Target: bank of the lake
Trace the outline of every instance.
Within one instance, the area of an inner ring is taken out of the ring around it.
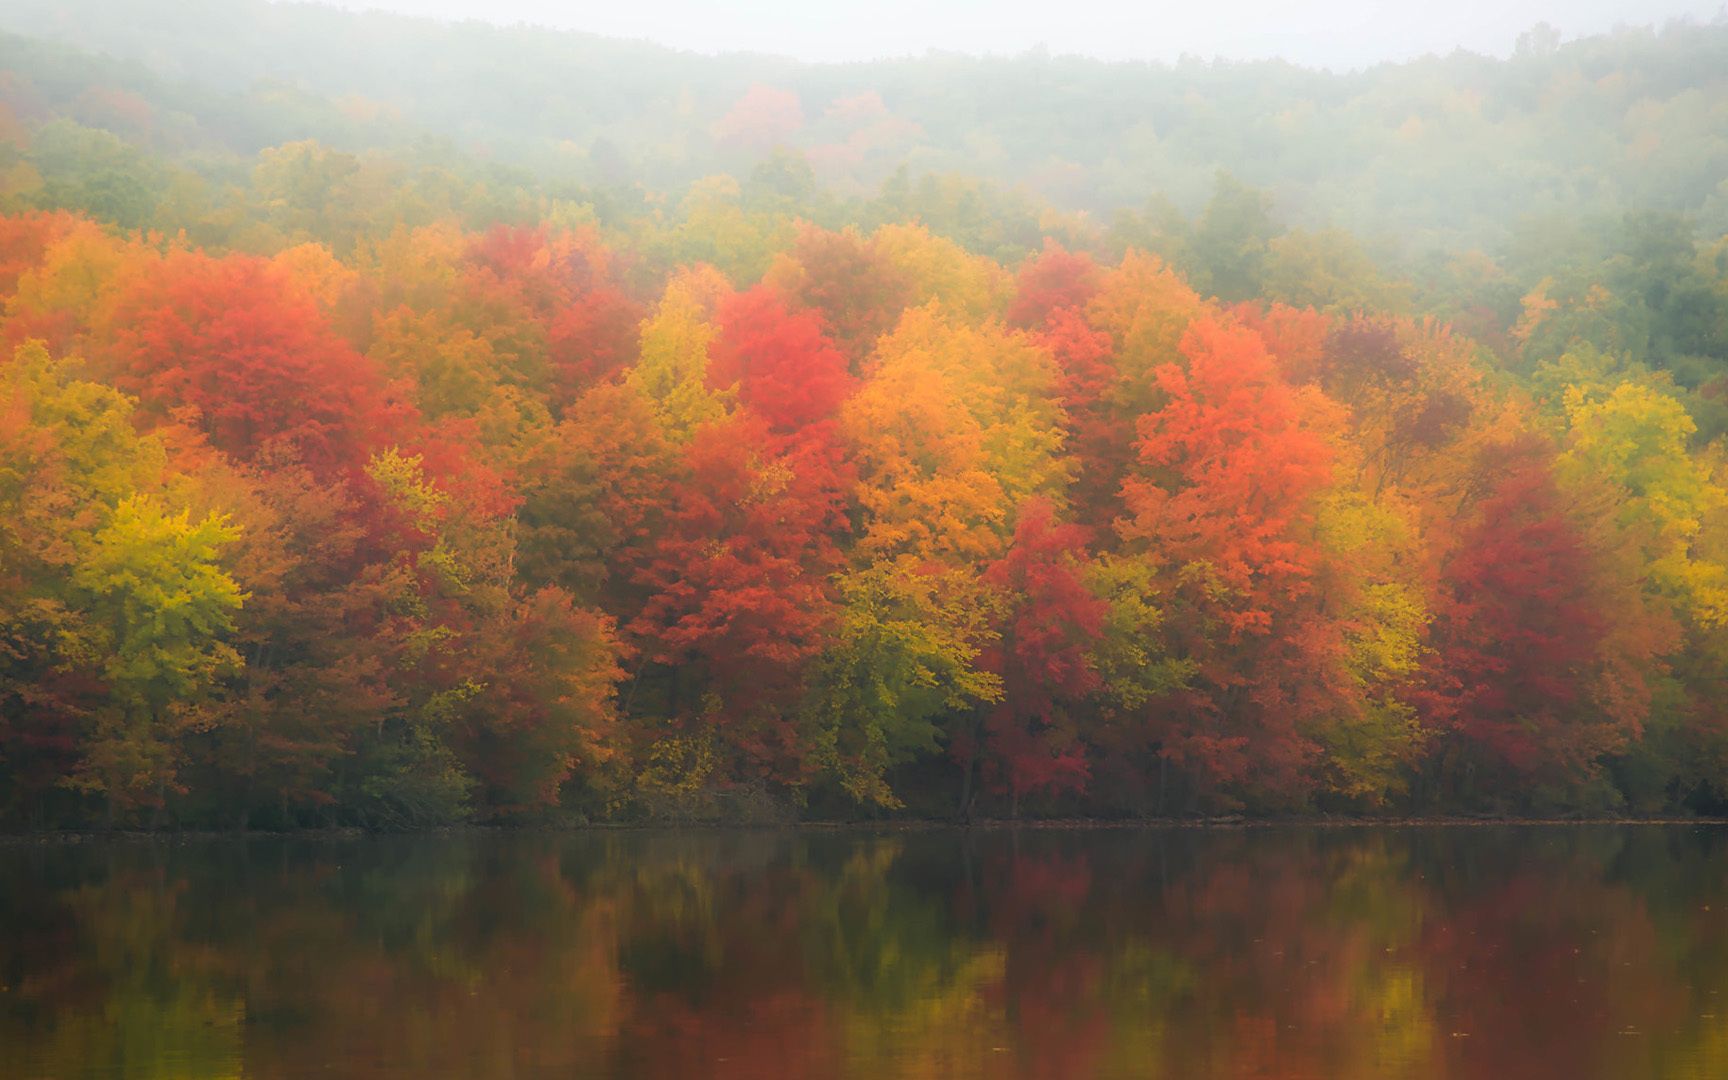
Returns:
[[[351,825],[280,830],[145,829],[0,831],[0,844],[77,844],[158,841],[185,843],[273,838],[336,841],[376,837],[508,836],[522,834],[621,833],[683,831],[715,833],[744,831],[786,832],[888,833],[960,830],[1072,831],[1326,829],[1543,827],[1649,827],[1728,826],[1728,817],[1635,817],[1425,816],[1386,818],[1343,816],[1266,817],[1227,815],[1218,817],[1119,819],[1075,818],[1047,819],[984,818],[968,821],[932,818],[867,820],[803,820],[735,822],[694,820],[540,823],[463,823],[407,829],[367,829]]]

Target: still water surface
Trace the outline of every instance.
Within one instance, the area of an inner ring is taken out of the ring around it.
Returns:
[[[0,845],[0,1077],[1132,1077],[1728,1077],[1728,831],[1705,827],[829,832],[696,831]]]

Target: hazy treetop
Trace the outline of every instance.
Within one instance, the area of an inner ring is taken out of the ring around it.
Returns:
[[[1720,0],[1455,0],[1446,4],[1389,3],[1385,0],[1218,0],[1205,4],[1153,4],[1116,0],[1074,0],[1055,6],[1043,0],[742,0],[719,6],[703,0],[641,0],[628,4],[570,4],[556,0],[335,0],[336,6],[508,24],[520,22],[650,41],[699,52],[763,52],[813,61],[858,61],[941,50],[974,54],[1016,54],[1039,48],[1109,60],[1175,60],[1184,55],[1233,59],[1281,58],[1312,67],[1347,68],[1462,49],[1501,57],[1513,51],[1520,33],[1546,22],[1568,39],[1628,25],[1651,25],[1677,18],[1708,19],[1726,10]]]

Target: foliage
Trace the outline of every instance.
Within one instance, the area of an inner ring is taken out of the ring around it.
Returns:
[[[683,55],[525,29],[487,37],[484,81],[464,59],[486,31],[290,6],[134,4],[125,18],[93,17],[93,0],[22,0],[0,23],[137,63],[0,36],[0,521],[0,818],[8,824],[418,825],[583,812],[624,818],[728,813],[1195,814],[1229,810],[1720,809],[1728,794],[1728,245],[1723,238],[1723,26],[1618,33],[1491,60],[1460,55],[1337,75],[1273,65],[1115,67],[1046,56],[821,67]]]

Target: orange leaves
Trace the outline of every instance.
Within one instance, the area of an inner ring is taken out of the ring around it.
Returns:
[[[1139,471],[1124,486],[1129,515],[1119,527],[1130,548],[1160,567],[1159,581],[1170,605],[1167,626],[1170,653],[1194,661],[1196,678],[1188,691],[1153,707],[1154,727],[1163,757],[1182,765],[1210,798],[1242,790],[1264,799],[1300,799],[1312,782],[1306,767],[1318,749],[1311,737],[1321,726],[1362,707],[1345,673],[1342,625],[1324,612],[1327,597],[1315,595],[1326,556],[1315,529],[1319,495],[1331,485],[1335,453],[1329,437],[1342,417],[1318,389],[1290,387],[1254,332],[1204,316],[1194,321],[1180,340],[1185,366],[1167,362],[1151,371],[1164,403],[1139,421]]]
[[[1313,517],[1313,496],[1330,481],[1333,452],[1320,431],[1334,420],[1324,399],[1292,388],[1283,381],[1257,335],[1203,318],[1184,335],[1181,346],[1187,369],[1169,363],[1155,370],[1154,379],[1168,400],[1161,409],[1140,419],[1138,451],[1147,474],[1130,482],[1128,500],[1133,515],[1125,530],[1177,561],[1209,563],[1224,585],[1251,597],[1238,629],[1264,633],[1269,624],[1257,612],[1268,590],[1299,591],[1317,558],[1311,544],[1297,534]]]
[[[712,134],[719,142],[757,153],[765,151],[796,133],[804,124],[803,110],[798,96],[793,92],[762,84],[754,84],[736,101],[731,109],[713,126]]]
[[[842,420],[861,478],[857,498],[866,515],[857,554],[871,560],[884,560],[900,553],[964,562],[986,559],[998,550],[1005,513],[1003,489],[986,460],[983,428],[965,407],[959,385],[926,364],[885,364],[847,405]]]
[[[1236,306],[1232,311],[1242,323],[1258,333],[1270,354],[1275,358],[1284,377],[1293,384],[1318,381],[1323,363],[1331,320],[1324,315],[1311,309],[1300,309],[1276,303],[1262,311],[1250,302]]]
[[[48,247],[77,226],[81,219],[70,212],[59,211],[0,216],[0,293],[9,296],[14,292],[19,277],[40,264]]]

